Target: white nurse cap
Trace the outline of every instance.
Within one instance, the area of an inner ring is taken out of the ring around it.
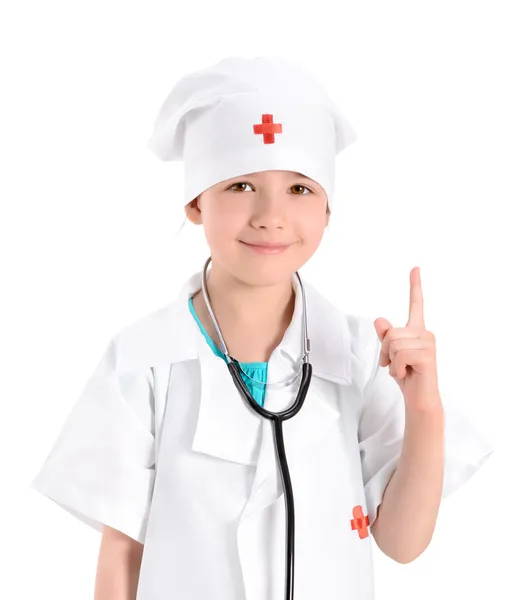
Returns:
[[[177,82],[160,108],[147,148],[163,161],[183,160],[185,184],[183,202],[184,206],[208,188],[223,180],[249,173],[274,169],[300,172],[318,182],[325,190],[331,212],[334,188],[335,156],[356,139],[356,133],[328,95],[322,84],[314,74],[298,63],[276,56],[261,56],[251,59],[236,57],[225,58],[209,67],[186,75]]]

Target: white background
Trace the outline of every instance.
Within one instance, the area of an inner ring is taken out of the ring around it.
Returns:
[[[230,55],[278,54],[301,60],[318,72],[359,136],[338,158],[334,214],[320,249],[300,273],[346,312],[389,319],[396,327],[407,321],[410,268],[420,265],[425,302],[426,327],[436,333],[440,386],[458,400],[496,450],[474,477],[442,504],[433,541],[422,556],[408,565],[397,564],[375,548],[376,600],[409,600],[471,597],[481,599],[521,597],[521,457],[522,283],[523,47],[521,3],[515,1],[363,2],[218,2],[49,2],[14,2],[2,9],[0,36],[2,63],[0,197],[2,411],[0,438],[2,482],[0,598],[91,600],[100,535],[28,488],[110,337],[127,323],[173,300],[187,277],[201,267],[208,253],[201,229],[186,221],[179,200],[183,187],[180,163],[162,163],[145,148],[158,108],[178,77]]]

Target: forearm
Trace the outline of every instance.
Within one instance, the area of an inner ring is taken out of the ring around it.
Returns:
[[[136,600],[137,588],[143,550],[143,545],[120,532],[104,526],[97,567],[95,589],[95,600]]]
[[[390,557],[399,562],[404,563],[412,561],[424,551],[430,542],[434,531],[441,500],[444,466],[444,412],[439,398],[426,410],[406,409],[404,440],[399,464],[386,489],[379,509],[378,516],[371,528],[372,533],[380,549]]]

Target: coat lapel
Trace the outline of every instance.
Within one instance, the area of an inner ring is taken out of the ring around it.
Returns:
[[[214,354],[201,333],[198,329],[198,353],[201,370],[201,388],[199,413],[191,450],[247,465],[255,465],[257,461],[257,448],[259,440],[260,417],[249,407],[245,404],[234,383],[224,360]]]

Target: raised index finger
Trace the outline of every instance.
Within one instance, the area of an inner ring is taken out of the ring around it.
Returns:
[[[410,271],[410,293],[409,316],[407,326],[422,328],[424,329],[423,297],[421,284],[420,267],[416,267]]]

